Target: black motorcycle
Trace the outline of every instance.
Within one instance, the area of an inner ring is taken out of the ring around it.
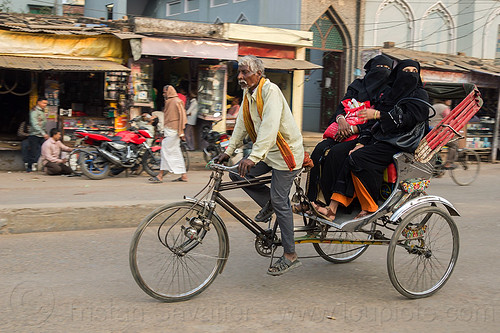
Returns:
[[[220,133],[214,130],[209,126],[204,126],[202,129],[202,137],[208,144],[203,150],[204,154],[204,158],[207,163],[224,152],[229,144],[230,136],[225,133]],[[251,153],[253,143],[248,137],[243,140],[244,145],[242,147],[235,149],[235,157],[231,158],[228,162],[229,166],[233,165],[243,158],[247,157]]]

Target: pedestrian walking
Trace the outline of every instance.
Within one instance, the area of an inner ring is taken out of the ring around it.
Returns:
[[[180,146],[180,140],[184,140],[184,129],[187,123],[186,112],[184,104],[178,95],[174,87],[170,85],[166,85],[163,89],[163,94],[165,98],[164,115],[164,138],[161,147],[161,158],[160,171],[158,176],[150,178],[149,181],[155,183],[162,183],[165,171],[182,175],[173,181],[187,182],[187,178],[186,169]]]

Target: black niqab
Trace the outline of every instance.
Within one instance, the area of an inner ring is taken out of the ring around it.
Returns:
[[[378,55],[368,61],[364,67],[366,73],[363,79],[357,79],[349,86],[356,89],[358,93],[357,100],[361,102],[369,100],[373,104],[380,96],[381,92],[385,90],[388,86],[388,81],[392,66],[393,61],[388,57],[384,55]],[[391,69],[383,67],[377,67],[377,65],[388,65]]]
[[[387,87],[387,82],[391,72],[393,61],[388,57],[384,55],[379,55],[369,60],[365,65],[364,68],[367,71],[363,80],[363,84],[367,93],[370,98],[369,99],[373,101],[379,97],[381,92]],[[390,69],[383,67],[378,67],[378,65],[387,65]]]
[[[389,78],[389,86],[391,86],[390,90],[384,98],[385,104],[395,104],[399,100],[406,97],[410,96],[418,88],[422,88],[423,84],[420,75],[420,64],[416,61],[410,59],[406,59],[399,62],[398,64],[393,70]],[[417,73],[407,72],[403,72],[403,69],[410,66],[417,68],[418,72]]]

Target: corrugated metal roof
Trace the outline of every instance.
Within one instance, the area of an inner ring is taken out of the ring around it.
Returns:
[[[131,71],[128,68],[112,61],[98,60],[63,59],[57,58],[29,57],[16,56],[0,55],[0,68],[40,71],[65,71],[90,72]]]
[[[454,55],[421,51],[392,47],[390,48],[382,48],[376,49],[385,54],[397,60],[408,59],[413,59],[419,62],[422,68],[429,69],[433,69],[449,71],[466,72],[474,71],[496,76],[500,75],[500,66],[495,64],[493,59],[483,59],[459,55]]]
[[[62,35],[95,35],[116,33],[119,34],[126,33],[132,30],[131,26],[128,20],[119,20],[107,21],[98,19],[83,17],[75,17],[48,15],[27,14],[5,13],[0,13],[0,29],[19,32],[36,33],[44,33]],[[129,37],[123,39],[131,38]]]

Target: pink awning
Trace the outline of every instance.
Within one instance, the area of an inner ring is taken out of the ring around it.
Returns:
[[[194,58],[211,59],[236,60],[238,59],[238,44],[236,43],[212,41],[196,39],[176,39],[158,38],[146,37],[142,39],[142,54],[147,55]]]

